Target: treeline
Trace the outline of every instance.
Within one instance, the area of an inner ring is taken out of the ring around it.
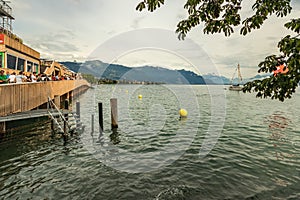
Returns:
[[[96,84],[98,82],[98,78],[97,80],[92,74],[81,74],[82,77],[90,83],[92,84]]]
[[[144,81],[128,80],[120,80],[104,79],[99,79],[95,77],[91,74],[82,74],[82,77],[88,81],[89,83],[94,84],[150,84],[165,84],[162,82],[154,82]]]

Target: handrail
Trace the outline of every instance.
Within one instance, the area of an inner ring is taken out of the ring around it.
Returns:
[[[66,119],[56,105],[49,96],[48,98],[48,102],[51,104],[50,107],[51,107],[52,104],[53,106],[58,113],[61,118],[67,125],[70,130],[71,127]],[[52,113],[51,115],[53,116]],[[49,113],[49,110],[48,111]]]
[[[64,132],[58,121],[57,121],[50,111],[48,110],[49,115],[51,116],[52,120],[54,120],[58,126],[61,132]]]
[[[53,105],[56,111],[58,111],[58,112],[60,116],[63,120],[63,121],[67,122],[67,121],[60,111],[56,105],[51,99],[52,98],[48,97],[49,102]]]

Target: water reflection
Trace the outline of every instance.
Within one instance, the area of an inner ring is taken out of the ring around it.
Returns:
[[[119,135],[118,130],[117,128],[113,128],[112,131],[111,135],[110,133],[110,138],[111,142],[115,145],[120,143],[121,142],[120,139]]]
[[[293,155],[288,153],[284,152],[284,146],[288,145],[290,142],[288,135],[286,135],[288,129],[291,122],[291,120],[284,116],[284,113],[274,113],[268,117],[267,121],[269,124],[269,129],[271,134],[270,137],[269,137],[273,144],[273,146],[275,150],[275,155],[277,160],[284,160],[284,158],[288,158],[293,157]]]

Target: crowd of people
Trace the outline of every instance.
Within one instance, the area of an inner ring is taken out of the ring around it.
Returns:
[[[63,76],[53,75],[49,76],[45,74],[36,74],[36,72],[31,73],[28,75],[27,76],[21,71],[17,74],[14,72],[10,74],[11,73],[6,73],[6,75],[4,70],[0,70],[0,84],[15,83],[33,82],[48,81],[70,80],[74,80],[76,79],[76,75],[68,76],[67,75]]]

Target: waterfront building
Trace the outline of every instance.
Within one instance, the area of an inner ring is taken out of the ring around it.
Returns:
[[[0,67],[8,73],[23,71],[26,75],[33,72],[40,73],[40,53],[24,44],[21,38],[14,34],[12,30],[12,22],[14,18],[12,14],[12,9],[6,1],[0,0],[0,63]]]
[[[71,101],[74,96],[78,95],[89,88],[89,83],[85,80],[80,78],[79,74],[74,73],[66,67],[55,61],[51,61],[41,60],[39,52],[24,44],[21,38],[14,34],[12,28],[12,22],[14,18],[12,14],[12,8],[8,5],[9,1],[0,0],[0,70],[4,70],[6,78],[8,74],[21,74],[25,75],[27,80],[18,84],[4,83],[0,85],[0,98],[1,102],[0,107],[0,133],[5,129],[5,122],[8,120],[16,120],[13,116],[13,114],[27,112],[37,109],[46,107],[51,99],[59,108],[65,100]],[[47,77],[52,77],[59,81],[42,81],[45,80],[52,80]],[[33,82],[29,79],[33,77],[35,81]],[[37,73],[35,76],[33,72]],[[37,76],[41,78],[39,80]],[[7,118],[1,118],[7,116]]]
[[[41,61],[41,65],[40,69],[41,73],[45,74],[48,76],[56,76],[60,77],[65,76],[72,77],[76,76],[76,73],[71,70],[65,66],[58,62],[53,60],[48,60],[42,59]]]

